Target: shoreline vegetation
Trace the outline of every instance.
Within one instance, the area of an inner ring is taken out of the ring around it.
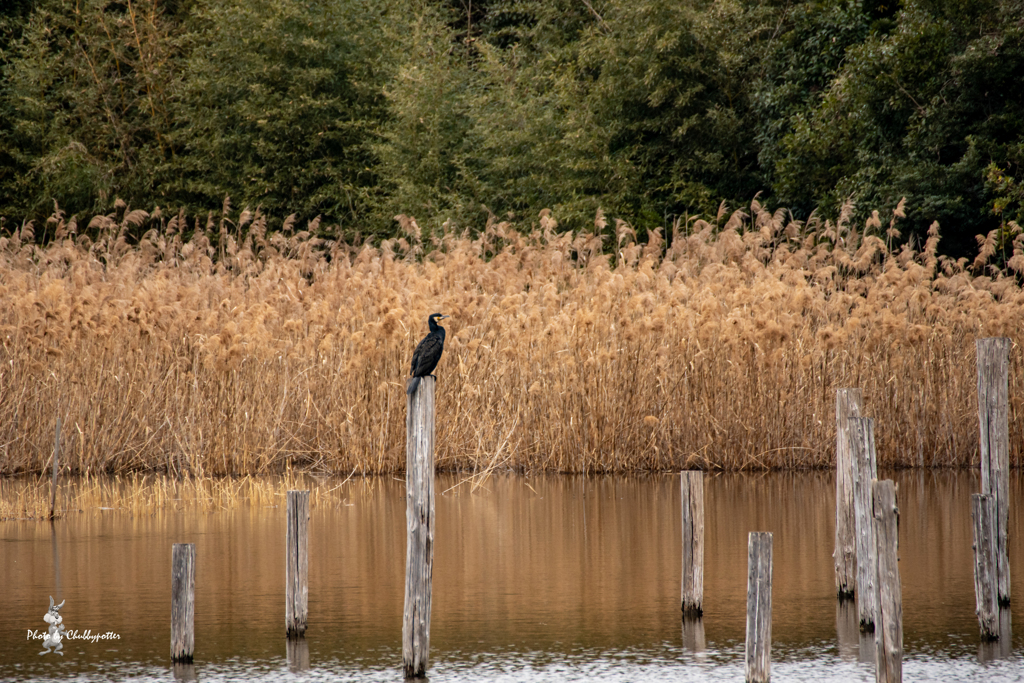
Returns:
[[[543,210],[529,233],[493,219],[480,231],[422,234],[414,218],[399,216],[403,237],[356,245],[323,238],[317,221],[271,233],[260,211],[231,212],[227,201],[220,221],[130,209],[122,203],[84,228],[58,209],[46,223],[42,246],[31,223],[0,234],[0,476],[40,475],[51,465],[55,421],[62,419],[61,476],[158,474],[200,480],[297,472],[337,477],[391,474],[405,470],[405,384],[410,356],[433,310],[450,314],[445,354],[437,369],[437,468],[479,475],[500,471],[580,473],[825,468],[834,458],[836,388],[861,387],[867,416],[876,417],[879,467],[965,467],[978,463],[975,338],[1008,335],[1014,342],[1010,357],[1010,458],[1019,467],[1024,443],[1024,376],[1019,346],[1024,328],[1024,237],[1017,226],[982,240],[975,260],[939,256],[937,223],[920,249],[900,241],[901,203],[890,217],[857,223],[849,206],[836,221],[794,221],[786,210],[770,211],[756,200],[745,210],[721,209],[713,220],[687,219],[639,240],[630,225],[597,214],[592,230],[561,232],[552,213]]]

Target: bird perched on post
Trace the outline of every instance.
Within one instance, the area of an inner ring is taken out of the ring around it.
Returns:
[[[436,377],[432,374],[442,354],[446,332],[444,328],[438,325],[436,321],[450,316],[434,313],[428,317],[429,332],[417,346],[412,357],[411,368],[412,379],[407,388],[407,394],[411,396],[416,392],[422,377],[429,376]]]

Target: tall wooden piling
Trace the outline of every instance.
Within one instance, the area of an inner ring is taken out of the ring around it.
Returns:
[[[422,377],[417,391],[407,398],[407,555],[404,612],[403,617],[403,665],[406,678],[425,677],[428,663],[431,604],[434,516],[434,489],[435,383],[433,377]]]
[[[854,597],[856,589],[856,547],[855,534],[856,526],[854,508],[854,474],[849,417],[860,417],[862,409],[862,390],[853,388],[837,389],[836,398],[836,511],[834,565],[837,596],[841,599]]]
[[[308,620],[308,534],[309,512],[309,490],[299,491],[293,490],[287,492],[286,572],[286,634],[288,638],[302,637],[306,631]]]
[[[1012,340],[1006,338],[988,338],[976,340],[981,469],[981,493],[991,495],[995,498],[996,552],[996,565],[999,603],[1007,606],[1010,602],[1010,575],[1007,544],[1008,530],[1009,493],[1008,478],[1009,467],[1008,402],[1009,352]]]
[[[59,467],[58,465],[60,445],[61,419],[57,417],[56,422],[54,446],[53,452],[52,465],[51,500],[49,519],[54,521],[55,517],[55,509],[56,495],[58,484],[58,477]]]
[[[772,608],[771,596],[772,584],[772,534],[767,532],[750,532],[748,538],[748,576],[745,659],[746,663],[746,682],[751,683],[767,683],[770,679],[771,624]]]
[[[857,588],[856,592],[860,629],[867,631],[873,630],[877,609],[877,586],[875,578],[876,552],[872,520],[871,483],[876,476],[877,469],[874,434],[874,422],[872,418],[848,417],[849,422],[854,469],[854,502],[857,562]]]
[[[891,480],[875,481],[871,483],[873,521],[877,563],[878,608],[875,624],[876,664],[876,682],[897,683],[902,680],[903,635],[902,626],[902,596],[898,560],[898,514],[895,485]]]
[[[682,543],[682,565],[681,608],[685,618],[700,617],[703,613],[702,605],[703,597],[704,535],[704,492],[703,473],[698,471],[682,471],[681,476]]]
[[[998,579],[997,573],[996,550],[997,533],[995,524],[996,516],[995,498],[989,494],[972,494],[972,512],[974,547],[974,581],[976,597],[976,611],[983,640],[996,640],[1000,637],[999,628]]]
[[[194,611],[195,567],[196,553],[194,544],[173,544],[172,555],[172,592],[171,615],[171,660],[177,662],[192,662],[194,650]]]

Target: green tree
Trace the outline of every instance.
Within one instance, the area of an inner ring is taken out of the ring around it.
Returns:
[[[573,99],[580,94],[575,77],[575,52],[580,29],[593,21],[583,4],[563,2],[497,2],[486,5],[486,11],[472,16],[442,5],[421,5],[404,49],[406,59],[388,90],[391,114],[379,152],[391,192],[388,204],[392,213],[409,213],[442,221],[450,218],[465,225],[482,225],[488,212],[530,220],[543,208],[554,208],[562,221],[585,215],[591,221],[614,173],[603,147],[594,144],[594,134],[578,116],[586,113]]]
[[[974,234],[986,232],[998,222],[992,211],[994,198],[985,181],[990,163],[1015,173],[1019,166],[1023,130],[1021,76],[1024,70],[1021,2],[960,2],[956,0],[920,1],[906,3],[896,15],[892,31],[875,34],[847,51],[847,58],[816,109],[796,118],[791,132],[784,139],[775,166],[775,185],[780,201],[836,208],[846,197],[853,197],[864,210],[893,205],[903,196],[907,196],[911,229],[921,237],[929,222],[940,220],[949,249],[960,254],[974,249]]]
[[[6,198],[3,212],[29,214],[51,208],[54,200],[80,210],[105,206],[116,194],[148,199],[158,166],[173,153],[166,137],[173,115],[172,95],[181,59],[182,20],[187,14],[189,1],[126,0],[121,4],[100,0],[46,0],[38,3],[18,32],[20,36],[8,46],[9,61],[4,69],[3,112],[6,124],[0,132],[0,189]]]
[[[385,115],[384,85],[390,73],[391,45],[383,28],[389,18],[385,8],[368,1],[232,0],[225,2],[203,1],[196,13],[197,31],[182,81],[173,137],[182,154],[172,162],[178,177],[167,185],[172,196],[183,196],[198,206],[211,206],[229,194],[236,204],[262,205],[271,214],[284,215],[294,212],[311,217],[320,213],[329,221],[357,221],[372,203],[379,180],[371,147],[379,122]]]
[[[754,106],[757,116],[758,165],[770,180],[774,168],[787,157],[788,152],[783,146],[784,139],[818,107],[844,61],[848,49],[863,42],[869,35],[872,19],[857,0],[827,0],[797,4],[784,14],[776,30],[765,46],[766,55],[753,89]],[[789,199],[798,211],[807,214],[816,206],[805,195],[795,194]],[[820,166],[800,170],[806,173],[822,171]],[[800,182],[808,182],[805,174]]]

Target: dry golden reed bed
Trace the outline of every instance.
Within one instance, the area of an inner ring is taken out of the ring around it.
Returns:
[[[0,236],[0,474],[39,473],[50,464],[56,417],[62,419],[62,466],[78,474],[150,471],[199,477],[298,470],[338,476],[404,470],[405,379],[413,347],[425,333],[428,313],[449,313],[447,350],[438,368],[437,463],[442,469],[589,472],[715,468],[822,467],[833,459],[835,389],[862,387],[868,416],[875,416],[880,465],[966,466],[977,461],[975,338],[1011,336],[1010,438],[1012,463],[1020,464],[1024,439],[1022,358],[1024,236],[1011,224],[1004,270],[990,263],[999,243],[991,234],[974,262],[936,257],[938,226],[921,249],[889,249],[899,224],[808,221],[804,226],[754,204],[747,210],[679,224],[638,244],[627,224],[608,225],[600,213],[590,234],[562,233],[546,211],[528,236],[493,222],[476,238],[451,232],[421,241],[415,221],[401,216],[405,237],[375,245],[322,242],[305,231],[267,234],[265,217],[247,211],[213,220],[147,214],[121,205],[86,231],[56,212],[47,225],[49,247],[34,246],[29,226]],[[128,244],[125,231],[135,225],[154,226],[138,244]]]

